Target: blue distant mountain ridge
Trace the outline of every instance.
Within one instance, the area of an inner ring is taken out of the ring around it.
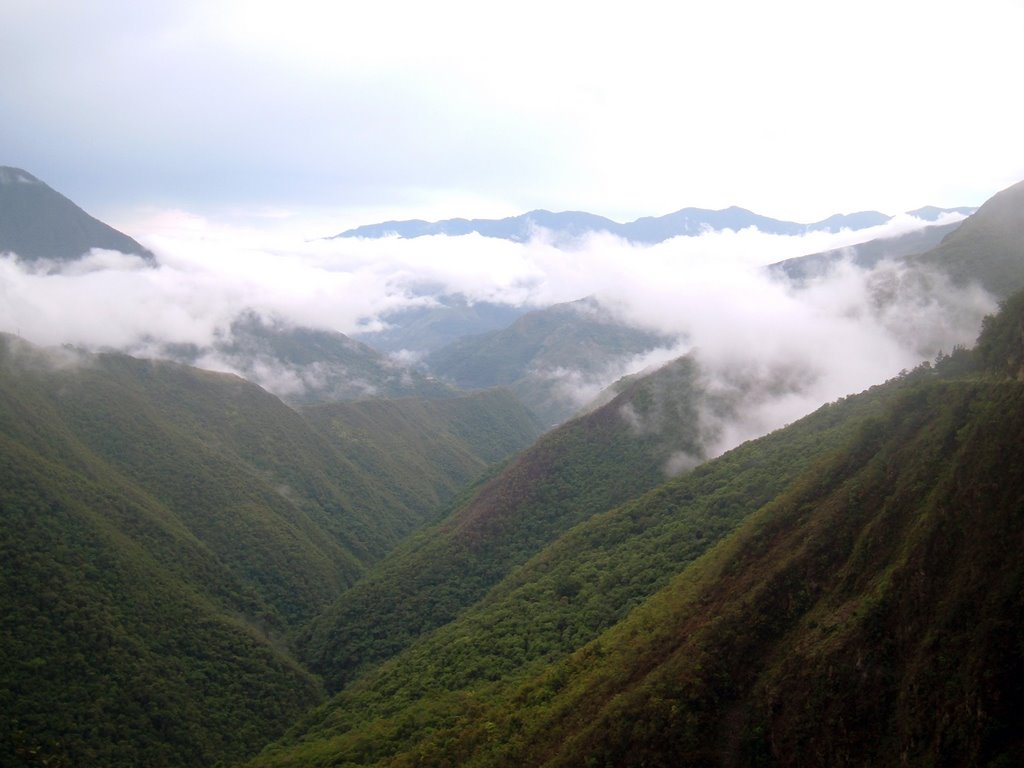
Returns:
[[[796,235],[818,231],[837,232],[843,229],[859,230],[886,223],[893,217],[877,211],[864,211],[848,214],[837,214],[820,221],[808,224],[779,220],[759,215],[749,210],[733,206],[722,210],[713,210],[689,207],[660,217],[643,217],[629,223],[620,223],[594,214],[576,211],[556,212],[536,210],[517,216],[500,219],[474,219],[456,218],[433,222],[418,220],[392,221],[362,226],[342,232],[327,239],[354,237],[377,238],[392,236],[414,238],[429,235],[455,236],[476,233],[483,236],[522,242],[530,239],[538,229],[548,230],[556,239],[569,239],[596,232],[607,232],[633,242],[651,244],[679,236],[694,236],[709,231],[740,230],[752,227],[769,234]],[[967,207],[947,208],[929,206],[906,213],[928,221],[935,221],[943,213],[971,214],[976,209]]]

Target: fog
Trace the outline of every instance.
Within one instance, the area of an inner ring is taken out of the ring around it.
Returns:
[[[887,262],[867,271],[844,262],[798,288],[768,274],[765,264],[908,231],[924,224],[905,215],[872,230],[792,236],[765,235],[755,230],[716,232],[642,247],[602,233],[556,246],[544,230],[524,244],[476,236],[302,241],[290,233],[230,229],[178,211],[155,215],[150,230],[137,238],[157,255],[156,268],[121,254],[97,251],[72,264],[22,263],[11,253],[0,257],[0,328],[40,345],[71,344],[89,349],[114,348],[142,355],[157,355],[166,344],[192,344],[202,349],[230,336],[232,321],[248,310],[279,323],[351,333],[385,327],[389,311],[434,302],[433,295],[458,292],[469,299],[536,308],[592,295],[621,321],[674,338],[664,349],[621,361],[595,377],[568,370],[551,372],[582,404],[618,377],[689,352],[699,361],[707,391],[730,397],[736,408],[725,418],[708,411],[709,455],[798,418],[820,404],[866,388],[956,345],[971,345],[984,315],[995,311],[995,301],[978,288],[954,289],[940,275],[924,275]],[[261,384],[282,394],[303,386],[302,374],[270,370],[268,362]],[[415,359],[417,350],[407,350],[396,362]],[[230,367],[209,356],[210,367]]]

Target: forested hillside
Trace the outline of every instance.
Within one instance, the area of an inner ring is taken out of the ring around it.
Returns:
[[[474,727],[464,727],[428,764],[517,765],[1015,765],[1024,757],[1021,723],[1024,631],[1019,546],[1024,495],[1019,437],[1024,426],[1024,388],[1017,382],[953,382],[915,386],[894,401],[885,417],[868,421],[848,449],[808,475],[756,515],[732,537],[619,626],[479,716]],[[396,765],[418,762],[409,754]]]
[[[664,482],[665,463],[681,451],[697,460],[701,450],[695,365],[686,357],[648,377],[631,382],[612,402],[547,434],[498,473],[471,490],[447,519],[409,540],[313,621],[300,640],[301,656],[332,690],[339,688],[368,666],[390,657],[427,632],[446,623],[482,597],[495,584],[570,527]],[[636,425],[645,415],[653,425],[644,431]]]
[[[741,447],[657,490],[573,529],[498,586],[474,608],[343,690],[253,765],[714,765],[1017,764],[1024,755],[1020,714],[1024,702],[1022,564],[1016,552],[1022,537],[1024,384],[1006,374],[1021,358],[1021,296],[986,324],[976,355],[961,350],[863,394],[846,398],[779,432]]]
[[[352,683],[301,727],[285,747],[267,752],[266,764],[300,765],[324,759],[329,764],[372,764],[376,759],[424,747],[418,743],[436,729],[460,722],[516,686],[523,676],[567,656],[619,620],[822,457],[841,448],[861,420],[877,413],[898,382],[824,408],[789,428],[747,444],[623,505],[606,492],[605,513],[593,515],[555,539],[519,568],[512,569],[488,592],[466,590],[465,578],[448,571],[454,561],[458,574],[472,573],[473,561],[436,547],[442,538],[423,533],[422,549],[445,557],[419,557],[400,549],[374,570],[368,579],[347,592],[327,616],[343,611],[325,637],[344,638],[331,657],[343,659],[350,648],[383,649],[404,628],[409,649]],[[431,602],[461,595],[464,612],[436,631],[420,617],[437,617]],[[580,475],[581,482],[607,476],[617,485],[629,472],[618,474],[612,461],[598,473]],[[620,417],[624,399],[598,413]],[[579,418],[551,434],[549,439],[586,421]],[[649,393],[653,380],[639,379],[633,385]],[[537,446],[522,457],[529,460]]]
[[[337,766],[1016,765],[1024,762],[1024,520],[1024,293],[1009,294],[1024,283],[1024,185],[997,194],[952,232],[929,231],[861,247],[861,262],[896,259],[890,275],[867,272],[862,320],[906,298],[906,334],[916,334],[914,300],[938,318],[949,296],[975,297],[979,314],[1003,299],[971,351],[960,347],[710,460],[708,452],[764,388],[785,396],[792,382],[767,378],[736,349],[737,381],[723,387],[700,347],[666,365],[621,378],[580,414],[579,405],[627,363],[674,340],[619,324],[592,298],[520,315],[506,328],[441,346],[432,306],[405,338],[432,338],[428,369],[403,366],[338,332],[301,327],[256,308],[228,315],[208,346],[168,345],[168,353],[276,382],[281,398],[239,376],[121,354],[35,346],[9,334],[0,341],[0,766]],[[837,256],[834,251],[776,265],[803,292]],[[505,311],[490,306],[470,321],[491,323]]]
[[[203,765],[253,750],[318,698],[320,685],[292,659],[287,647],[293,630],[319,612],[405,535],[436,517],[455,492],[493,461],[533,440],[539,428],[527,410],[505,393],[446,400],[443,407],[408,400],[303,416],[264,391],[234,376],[117,355],[90,355],[68,349],[41,350],[8,335],[0,339],[0,416],[2,517],[4,709],[3,744],[76,764]],[[404,437],[421,452],[407,472],[380,462]]]

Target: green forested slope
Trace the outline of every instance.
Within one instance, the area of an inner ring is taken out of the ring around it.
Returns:
[[[1019,546],[1024,530],[1024,458],[1019,437],[1024,429],[1024,386],[1015,383],[937,383],[914,388],[898,399],[884,417],[869,421],[849,449],[813,471],[745,524],[734,536],[610,632],[462,729],[456,747],[443,750],[447,760],[459,755],[467,765],[1015,765],[1024,757],[1021,714],[1024,703],[1024,610]]]
[[[320,696],[319,685],[291,659],[286,645],[292,630],[323,608],[404,535],[439,514],[435,508],[495,458],[529,441],[538,428],[528,411],[507,395],[496,393],[421,407],[414,401],[363,407],[368,414],[334,413],[331,423],[286,407],[279,400],[237,377],[117,355],[88,355],[70,350],[41,350],[8,336],[0,337],[0,562],[4,563],[0,640],[4,696],[0,754],[31,755],[78,765],[207,765],[220,758],[243,755],[268,739]],[[363,460],[401,443],[405,432],[424,453],[414,469],[377,474]],[[387,428],[387,439],[375,446],[372,437]],[[365,432],[357,442],[344,436],[357,428]]]
[[[1005,376],[1019,369],[1023,299],[1017,297],[986,325],[975,355],[958,349],[952,357],[830,406],[779,432],[749,443],[630,503],[581,523],[503,581],[471,609],[344,689],[261,755],[253,765],[650,765],[1012,765],[1024,758],[1024,563],[1017,554],[1024,537],[1024,385]]]
[[[540,421],[508,391],[496,389],[451,398],[433,399],[359,400],[305,407],[301,411],[308,422],[368,477],[402,479],[393,490],[401,502],[412,508],[439,510],[489,466],[528,446],[541,434]]]
[[[577,522],[616,505],[664,481],[665,460],[680,451],[696,457],[701,452],[694,363],[684,358],[648,377],[634,381],[612,402],[551,432],[498,473],[471,492],[444,522],[404,544],[314,621],[300,642],[301,657],[324,678],[329,688],[339,688],[367,666],[395,654],[420,635],[447,622],[481,598],[494,584]],[[644,426],[645,416],[658,423]]]
[[[92,467],[80,472],[42,458],[4,436],[0,438],[0,657],[0,761],[1,765],[199,766],[252,751],[319,698],[318,684],[274,642],[272,615],[256,593],[238,580],[158,502]]]
[[[258,765],[370,765],[379,760],[419,754],[423,765],[459,764],[468,753],[445,754],[448,746],[465,725],[493,703],[500,702],[528,676],[565,657],[620,620],[762,505],[769,501],[822,456],[840,449],[860,421],[877,413],[898,383],[825,407],[795,425],[745,445],[631,501],[586,519],[508,575],[450,623],[418,638],[404,652],[347,686],[328,704],[302,722],[286,740],[264,753]],[[440,580],[434,567],[422,603],[437,590],[449,595],[457,587]],[[361,592],[362,583],[343,596],[351,627],[362,617],[351,600]],[[388,609],[367,599],[361,607],[367,616],[378,617]],[[405,621],[413,621],[417,614],[409,608]],[[383,564],[392,565],[400,551]]]

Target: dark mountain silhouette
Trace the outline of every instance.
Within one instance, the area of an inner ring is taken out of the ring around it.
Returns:
[[[64,261],[76,259],[94,248],[112,250],[140,256],[151,262],[155,259],[152,254],[135,240],[92,217],[68,199],[26,171],[17,168],[0,166],[0,252],[13,252],[26,261],[45,259]]]

